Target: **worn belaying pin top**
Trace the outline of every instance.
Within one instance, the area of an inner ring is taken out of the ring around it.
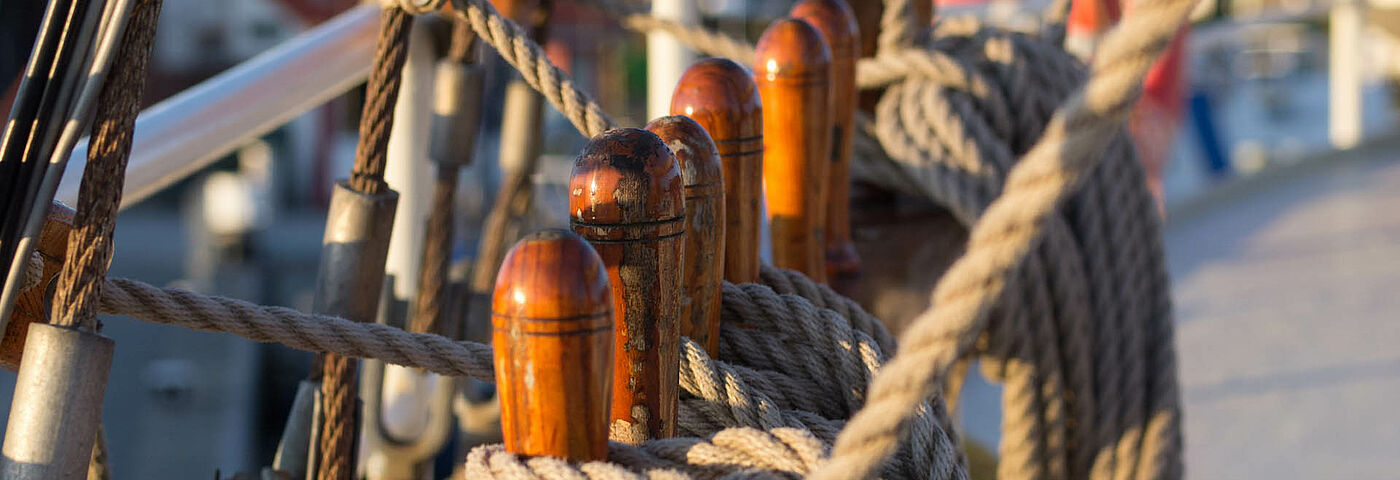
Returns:
[[[799,271],[818,281],[825,281],[825,196],[831,149],[831,53],[821,33],[803,20],[789,18],[776,21],[764,32],[756,47],[755,76],[762,101],[765,149],[763,170],[772,240],[772,259],[775,266]]]
[[[641,129],[625,128],[606,131],[593,138],[576,159],[568,188],[572,230],[590,241],[604,262],[612,289],[616,319],[616,356],[610,431],[613,440],[636,444],[652,438],[666,438],[674,434],[679,375],[679,302],[681,290],[683,236],[685,232],[682,181],[674,155],[658,136]]]
[[[756,282],[759,276],[763,191],[763,119],[758,91],[751,74],[742,66],[726,58],[707,58],[696,62],[683,73],[672,99],[671,110],[672,115],[684,115],[694,120],[708,132],[715,144],[723,166],[724,188],[724,279],[736,283]]]
[[[506,450],[518,455],[559,457],[576,462],[606,460],[607,454],[609,403],[612,388],[614,347],[613,300],[606,269],[600,257],[583,238],[564,230],[544,230],[523,238],[507,253],[495,284],[492,305],[492,320],[496,379],[501,406],[501,422]]]
[[[723,172],[715,144],[703,127],[690,118],[678,114],[654,119],[645,127],[663,140],[677,158],[683,181],[686,222],[684,251],[683,292],[680,309],[680,334],[698,342],[712,356],[718,356],[723,261],[725,216]]]
[[[848,291],[859,272],[859,261],[851,236],[849,214],[850,181],[849,176],[854,128],[854,114],[857,106],[856,75],[855,66],[860,54],[860,35],[854,14],[844,0],[802,0],[791,9],[791,16],[806,21],[823,34],[831,51],[832,61],[831,159],[826,196],[825,235],[825,260],[828,281],[840,290]]]

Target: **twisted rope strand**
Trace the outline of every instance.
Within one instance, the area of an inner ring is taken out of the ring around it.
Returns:
[[[94,331],[99,328],[95,307],[100,297],[112,254],[115,223],[131,149],[135,120],[140,110],[156,24],[162,5],[161,0],[142,0],[135,4],[112,65],[114,70],[102,88],[93,120],[87,166],[83,171],[73,229],[69,233],[64,262],[57,281],[52,318],[55,325]],[[31,271],[42,272],[42,268],[33,269],[30,257]]]
[[[494,47],[504,60],[517,70],[525,81],[544,96],[553,106],[566,116],[585,137],[592,137],[612,127],[616,124],[588,94],[579,89],[568,75],[549,61],[542,47],[530,39],[527,32],[514,22],[498,13],[488,0],[452,0],[455,14],[469,22],[478,36]]]
[[[826,466],[814,474],[813,479],[867,478],[895,449],[917,404],[934,393],[934,388],[956,359],[969,350],[986,325],[989,311],[1006,290],[1008,280],[1021,269],[1026,255],[1039,241],[1055,209],[1098,162],[1106,139],[1111,139],[1140,93],[1142,79],[1195,2],[1188,0],[1163,0],[1140,2],[1136,12],[1108,34],[1095,60],[1089,82],[1057,112],[1041,139],[1009,174],[1004,192],[972,228],[967,252],[949,269],[935,289],[932,302],[936,307],[919,316],[903,335],[902,348],[873,381],[865,408],[854,416],[841,435]]]

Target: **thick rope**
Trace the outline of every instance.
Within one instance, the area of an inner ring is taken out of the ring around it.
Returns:
[[[809,430],[822,448],[811,453],[811,462],[823,455],[851,413],[860,408],[866,386],[887,355],[876,340],[890,335],[857,306],[799,274],[765,267],[761,277],[774,280],[776,288],[755,284],[725,285],[723,319],[727,324],[720,359],[711,359],[700,346],[686,339],[682,344],[681,385],[683,393],[677,421],[682,434],[702,438],[738,428]],[[473,342],[453,341],[439,335],[412,333],[382,325],[368,324],[169,288],[163,289],[129,279],[109,279],[102,304],[103,313],[127,315],[149,321],[204,331],[223,331],[257,341],[274,341],[296,348],[360,358],[378,358],[390,363],[422,368],[446,375],[493,380],[491,347]],[[883,468],[887,478],[966,478],[954,436],[941,425],[946,415],[941,403],[921,405],[907,454]],[[712,474],[714,469],[736,470],[735,463],[701,469]],[[651,463],[623,463],[635,472]],[[771,457],[775,452],[756,451],[756,455]],[[821,307],[827,303],[849,314]]]
[[[1165,0],[1140,2],[1134,13],[1108,35],[1095,60],[1089,82],[1058,110],[1039,142],[1008,175],[1004,193],[991,204],[972,229],[967,252],[946,273],[933,293],[933,308],[918,317],[903,335],[902,350],[874,380],[865,408],[854,417],[836,444],[831,460],[814,478],[866,478],[894,451],[916,404],[935,392],[935,386],[957,359],[971,351],[980,333],[986,330],[989,314],[1040,241],[1057,208],[1100,161],[1105,143],[1118,136],[1122,121],[1140,93],[1143,76],[1194,4],[1188,0]],[[1155,399],[1167,409],[1160,412],[1162,443],[1176,443],[1179,435],[1175,399]],[[1160,464],[1140,469],[1151,479],[1177,469]],[[1159,462],[1163,458],[1147,458],[1146,462]]]
[[[451,0],[456,15],[467,20],[479,37],[494,47],[503,59],[517,70],[525,81],[539,92],[557,109],[566,116],[583,135],[590,138],[614,126],[614,122],[589,95],[578,88],[569,76],[548,60],[542,47],[530,40],[526,31],[514,22],[499,14],[488,0]]]
[[[383,178],[387,163],[388,143],[395,115],[394,110],[401,84],[401,73],[408,54],[408,39],[411,32],[412,16],[397,8],[385,8],[381,13],[379,36],[373,66],[367,83],[365,103],[360,123],[356,156],[350,179],[350,186],[361,193],[378,194],[387,191],[389,187]]]
[[[693,470],[705,442],[692,438],[667,440],[684,446],[676,462],[615,449],[611,460],[650,477],[800,475],[822,478],[911,477],[962,478],[964,460],[950,447],[956,440],[941,397],[933,395],[956,361],[981,354],[992,377],[1007,382],[1004,477],[1178,478],[1181,474],[1179,412],[1170,316],[1158,226],[1140,185],[1141,173],[1119,123],[1138,96],[1142,76],[1191,6],[1189,0],[1149,0],[1104,40],[1087,86],[1071,92],[1083,77],[1077,65],[1045,41],[964,21],[943,21],[931,32],[891,36],[895,56],[917,44],[938,52],[900,67],[906,76],[865,68],[882,77],[864,83],[888,86],[875,121],[861,124],[883,147],[862,171],[905,176],[888,184],[923,194],[945,205],[972,228],[967,253],[945,275],[933,295],[934,306],[906,330],[900,353],[875,376],[873,367],[886,357],[878,326],[866,334],[856,320],[813,305],[842,306],[809,289],[804,303],[762,287],[726,286],[725,315],[758,315],[742,322],[796,315],[801,319],[758,331],[726,327],[720,360],[709,361],[688,341],[682,414],[685,432],[696,436],[729,426],[806,429],[817,442],[827,439],[848,412],[860,409],[837,439],[831,458],[816,469],[789,462],[778,468],[724,453],[723,471]],[[308,323],[295,312],[265,319],[259,307],[200,297],[173,301],[148,292],[131,297],[161,307],[143,314],[188,322],[169,305],[244,311],[199,321],[229,329],[281,328],[296,338],[276,339],[431,362],[447,370],[491,369],[485,345],[420,338],[375,339],[324,318]],[[603,130],[611,122],[513,25],[482,0],[456,0],[457,10],[587,135]],[[497,478],[636,478],[606,463],[576,468],[515,459],[486,449],[473,454]],[[783,459],[781,443],[753,438],[762,459]],[[818,406],[803,397],[823,398],[833,405]],[[930,123],[930,118],[954,118],[949,123]],[[306,331],[330,329],[308,339]],[[442,350],[467,357],[443,357]]]
[[[428,216],[420,264],[419,291],[414,303],[414,312],[408,324],[408,330],[421,333],[442,333],[450,335],[455,333],[442,331],[443,308],[447,301],[448,272],[453,240],[453,218],[459,167],[451,164],[439,164],[431,202],[433,207]]]
[[[135,4],[114,61],[114,73],[103,86],[93,121],[88,160],[82,176],[73,228],[70,232],[64,262],[58,281],[52,318],[55,325],[94,331],[99,328],[96,316],[97,304],[112,255],[114,228],[132,142],[135,119],[140,110],[152,42],[162,0],[142,0]]]

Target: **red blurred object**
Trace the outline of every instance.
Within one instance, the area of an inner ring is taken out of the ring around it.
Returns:
[[[358,4],[358,0],[279,0],[285,7],[290,10],[307,26],[313,26],[331,18]]]
[[[1182,118],[1184,103],[1184,66],[1185,40],[1189,28],[1184,25],[1174,38],[1168,49],[1149,71],[1144,80],[1142,97],[1134,111],[1129,123],[1129,129],[1146,172],[1148,185],[1161,207],[1163,190],[1162,178],[1171,150],[1176,130]],[[1068,20],[1066,45],[1073,51],[1090,56],[1100,37],[1124,15],[1132,15],[1131,4],[1124,10],[1116,0],[1073,0]]]

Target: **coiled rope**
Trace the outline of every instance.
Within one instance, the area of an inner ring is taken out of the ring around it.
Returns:
[[[652,441],[639,447],[613,446],[609,461],[575,465],[547,459],[521,460],[495,447],[476,448],[467,460],[471,478],[732,478],[805,476],[809,478],[967,478],[939,389],[956,363],[976,355],[989,375],[1007,383],[999,478],[1180,478],[1180,418],[1169,304],[1157,221],[1130,144],[1122,132],[1122,120],[1139,95],[1141,79],[1193,5],[1190,0],[1144,0],[1103,41],[1084,85],[1080,66],[1042,38],[949,19],[929,33],[893,26],[909,8],[907,0],[890,0],[880,56],[859,66],[862,86],[887,86],[875,119],[864,126],[884,152],[861,159],[855,172],[866,181],[919,193],[945,206],[971,228],[967,251],[938,282],[930,308],[905,330],[897,355],[883,328],[852,304],[799,275],[765,270],[764,285],[725,285],[724,319],[760,325],[753,330],[724,328],[720,359],[709,359],[692,342],[685,342],[681,432],[695,437]],[[406,332],[113,279],[106,283],[102,311],[352,356],[369,356],[448,374],[490,378],[489,346]],[[483,0],[452,0],[457,13],[589,137],[613,125],[600,108],[545,59],[541,50]]]

